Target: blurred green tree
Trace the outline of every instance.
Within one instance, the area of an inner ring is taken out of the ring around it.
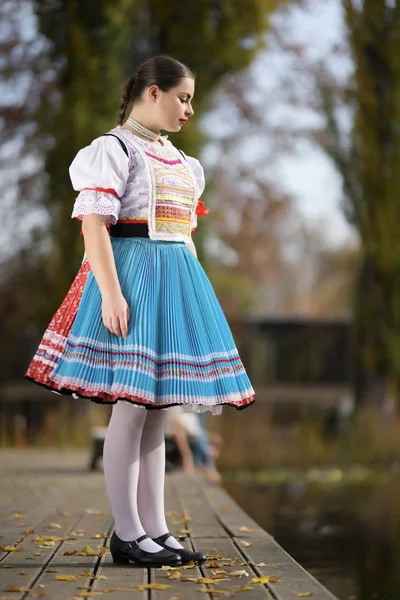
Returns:
[[[345,211],[349,220],[357,227],[362,245],[362,257],[355,295],[356,398],[360,402],[382,403],[394,383],[398,395],[400,378],[400,163],[400,0],[365,0],[361,3],[354,0],[342,0],[349,43],[354,64],[354,72],[349,87],[345,89],[323,70],[319,80],[323,110],[328,119],[325,145],[343,177],[345,196]],[[352,109],[354,117],[350,138],[343,135],[337,106],[344,104]]]

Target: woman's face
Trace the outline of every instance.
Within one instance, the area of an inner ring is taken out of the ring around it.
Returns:
[[[182,79],[179,85],[166,92],[162,92],[157,86],[153,86],[156,90],[156,104],[155,108],[157,113],[157,120],[160,125],[160,129],[171,132],[177,132],[185,125],[189,117],[193,115],[194,113],[191,103],[194,95],[194,79],[186,77]]]

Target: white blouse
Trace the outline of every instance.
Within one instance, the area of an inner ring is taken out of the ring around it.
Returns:
[[[111,136],[102,136],[94,139],[90,145],[80,149],[70,166],[69,171],[73,189],[80,192],[75,201],[71,217],[81,219],[83,215],[95,213],[109,216],[108,223],[114,224],[118,221],[148,221],[150,238],[180,241],[190,241],[191,233],[197,226],[196,206],[205,186],[204,171],[199,161],[193,157],[185,155],[186,160],[167,138],[169,136],[162,136],[163,146],[143,140],[129,131],[118,126],[108,132],[116,135],[124,142],[128,152],[127,156],[118,140]],[[162,219],[167,207],[169,219]]]
[[[69,171],[73,189],[81,192],[76,199],[71,217],[81,219],[83,215],[87,215],[92,213],[110,216],[110,220],[113,224],[117,221],[121,207],[119,199],[124,194],[129,172],[128,159],[117,139],[107,136],[103,136],[93,140],[90,145],[81,149],[77,154],[70,166]]]

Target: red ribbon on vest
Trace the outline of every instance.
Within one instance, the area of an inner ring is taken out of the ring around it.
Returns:
[[[200,216],[206,216],[209,212],[209,208],[205,207],[204,202],[200,200],[199,199],[196,209],[196,214]]]

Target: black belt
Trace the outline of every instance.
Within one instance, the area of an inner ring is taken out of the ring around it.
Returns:
[[[121,222],[110,226],[109,231],[110,237],[149,237],[148,224],[146,223],[125,223]]]

